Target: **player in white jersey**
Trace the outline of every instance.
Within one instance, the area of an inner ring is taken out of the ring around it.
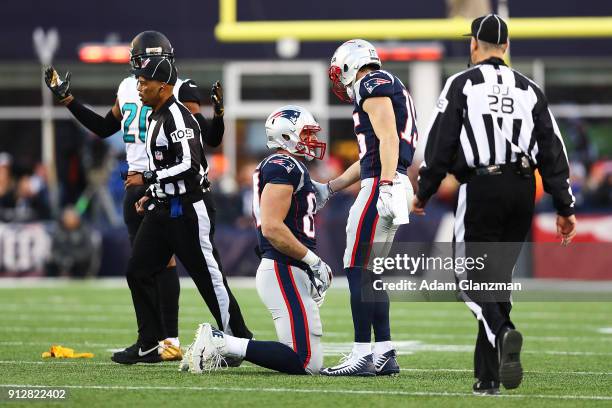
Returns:
[[[64,106],[68,108],[78,121],[99,137],[106,138],[122,129],[128,167],[125,183],[126,192],[123,206],[124,220],[128,229],[129,238],[132,244],[143,218],[135,211],[135,203],[144,195],[145,189],[142,173],[148,169],[148,160],[145,148],[145,144],[148,119],[152,109],[143,105],[138,95],[136,78],[132,76],[126,77],[119,85],[116,101],[111,109],[104,118],[86,107],[70,93],[70,72],[62,81],[54,67],[48,67],[45,71],[45,78],[47,85]],[[166,268],[155,275],[160,295],[160,307],[161,317],[167,338],[160,343],[161,360],[180,360],[182,356],[178,339],[178,302],[180,289],[174,256]],[[219,82],[214,83],[211,92],[211,99],[214,110],[214,116],[210,124],[200,112],[200,99],[197,86],[193,80],[179,78],[174,88],[174,95],[195,117],[200,127],[203,143],[214,148],[221,143],[224,131],[223,114],[224,113],[222,88]],[[174,51],[170,42],[163,34],[155,31],[144,31],[136,36],[131,43],[131,66],[137,69],[148,56],[162,56],[174,62]],[[251,334],[245,326],[235,299],[228,288],[230,299],[230,325],[236,334],[249,338]],[[210,236],[214,235],[214,220],[216,210],[209,191],[209,183],[205,183],[205,202],[211,222]],[[216,263],[213,267],[222,270],[218,252],[213,246],[213,252]]]

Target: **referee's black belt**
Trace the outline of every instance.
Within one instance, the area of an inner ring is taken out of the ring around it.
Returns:
[[[526,178],[530,178],[534,172],[533,166],[527,158],[523,156],[520,160],[506,164],[497,164],[475,168],[470,170],[471,176],[487,176],[500,175],[506,173],[514,173]]]
[[[176,196],[170,196],[163,198],[154,198],[157,204],[161,206],[170,206],[172,199],[178,200],[184,204],[188,204],[197,202],[203,199],[206,191],[202,190],[190,192]]]

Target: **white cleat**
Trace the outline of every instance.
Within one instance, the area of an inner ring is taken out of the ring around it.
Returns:
[[[191,358],[189,360],[189,371],[193,373],[201,373],[204,371],[211,371],[228,366],[223,355],[227,353],[226,342],[223,332],[213,328],[209,323],[199,325],[193,344],[192,342]]]
[[[185,372],[189,371],[189,362],[191,358],[192,354],[193,347],[193,343],[191,343],[183,355],[183,357],[180,363],[179,364],[179,372]]]

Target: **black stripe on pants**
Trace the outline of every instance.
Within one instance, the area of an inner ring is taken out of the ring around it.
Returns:
[[[166,264],[174,252],[186,268],[213,315],[219,327],[225,331],[241,337],[253,337],[245,325],[236,301],[227,288],[227,284],[219,269],[210,238],[212,227],[204,202],[201,200],[194,203],[182,203],[183,214],[176,218],[170,218],[168,207],[159,204],[151,211],[147,212],[136,237],[128,269],[128,282],[131,290],[139,327],[139,343],[150,344],[159,340],[163,332],[159,316],[158,296],[155,290],[153,276],[160,266]],[[233,310],[237,317],[229,317]]]
[[[455,215],[455,228],[454,239],[456,243],[456,257],[462,242],[471,243],[501,242],[510,243],[523,243],[530,228],[534,209],[535,183],[534,177],[524,178],[511,171],[505,171],[500,175],[475,176],[467,183],[460,186]],[[482,381],[499,381],[499,364],[496,346],[496,336],[503,327],[515,327],[510,319],[511,303],[507,301],[500,302],[493,299],[489,301],[485,298],[471,298],[469,292],[462,292],[461,296],[472,312],[479,319],[479,327],[474,356],[474,376]],[[489,270],[495,270],[495,277],[506,277],[510,281],[513,268],[520,252],[520,244],[491,246],[489,250],[496,252],[487,258],[485,273]],[[464,251],[470,251],[469,243],[463,246]]]
[[[239,305],[232,292],[227,282],[221,261],[220,256],[214,241],[214,237],[216,221],[216,207],[214,202],[212,193],[206,192],[204,195],[204,201],[208,214],[209,219],[211,224],[211,228],[209,238],[212,244],[214,258],[223,277],[223,282],[230,299],[230,305],[229,310],[230,316],[229,325],[232,332],[235,336],[242,338],[252,339],[253,335],[246,326]]]

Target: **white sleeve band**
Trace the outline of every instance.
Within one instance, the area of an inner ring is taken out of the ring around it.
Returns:
[[[313,252],[309,249],[308,248],[306,255],[300,260],[310,266],[312,266],[319,262],[320,258]]]

